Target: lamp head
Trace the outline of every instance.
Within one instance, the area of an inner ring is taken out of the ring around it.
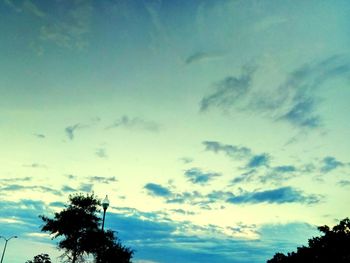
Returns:
[[[108,195],[106,195],[106,196],[102,202],[102,206],[105,211],[108,207],[109,205]]]

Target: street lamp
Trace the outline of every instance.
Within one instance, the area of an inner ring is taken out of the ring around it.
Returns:
[[[6,249],[8,241],[13,238],[17,238],[17,236],[13,236],[9,238],[8,239],[2,236],[0,236],[1,239],[2,237],[5,241],[5,243],[1,259],[0,263],[4,262],[3,261],[4,256]]]
[[[102,206],[104,211],[103,214],[102,230],[102,231],[104,230],[104,226],[105,218],[106,211],[109,205],[108,195],[107,194],[105,198],[102,202]]]

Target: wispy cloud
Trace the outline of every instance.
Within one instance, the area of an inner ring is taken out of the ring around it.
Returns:
[[[214,203],[221,200],[225,200],[232,197],[234,195],[230,192],[226,191],[215,190],[204,196],[209,199],[208,200],[209,203]]]
[[[198,205],[202,207],[206,207],[208,203],[208,200],[204,198],[204,196],[197,191],[182,191],[184,192],[179,191],[181,192],[172,193],[172,195],[167,197],[166,199],[166,203],[173,204],[185,204],[185,203],[193,205]]]
[[[47,15],[35,4],[31,1],[29,0],[25,1],[21,1],[5,0],[4,2],[9,6],[13,8],[15,11],[20,12],[27,12],[38,17],[43,18]]]
[[[350,78],[350,62],[348,58],[344,56],[336,55],[317,61],[313,61],[307,64],[302,65],[287,75],[284,81],[277,85],[265,90],[259,89],[259,85],[253,85],[253,80],[255,68],[250,68],[243,70],[243,74],[239,76],[231,76],[224,79],[217,84],[214,92],[201,99],[200,108],[202,112],[212,108],[218,108],[224,111],[234,110],[243,111],[250,111],[271,119],[275,121],[285,121],[299,128],[313,129],[322,126],[322,119],[317,111],[317,107],[321,102],[319,94],[324,84],[331,80],[338,78]]]
[[[254,176],[256,172],[253,168],[252,170],[250,170],[241,174],[240,175],[235,177],[235,178],[231,180],[231,182],[230,186],[242,183],[243,182],[247,182],[251,181]]]
[[[350,186],[350,180],[340,180],[340,182],[339,180],[337,184],[340,186],[345,187]]]
[[[251,149],[247,147],[221,143],[216,141],[205,141],[201,143],[205,146],[206,151],[218,154],[219,153],[223,154],[232,159],[235,163],[241,165],[238,169],[239,173],[230,181],[230,187],[242,183],[251,183],[268,184],[278,186],[280,186],[288,180],[318,171],[324,174],[341,167],[347,165],[347,163],[342,162],[331,156],[326,157],[320,162],[317,160],[305,163],[289,164],[291,163],[274,165],[273,161],[274,159],[272,155],[268,153],[257,154]]]
[[[268,166],[270,159],[269,155],[265,153],[264,154],[256,155],[252,157],[249,161],[247,165],[247,168],[251,169],[252,168],[256,168],[260,166]]]
[[[23,165],[23,167],[36,168],[47,168],[47,166],[43,164],[37,163],[33,163],[28,165],[26,164],[27,165]]]
[[[149,183],[144,186],[144,187],[150,194],[156,196],[167,197],[172,195],[171,191],[169,189],[158,184],[150,183]]]
[[[32,47],[37,50],[38,50],[41,55],[43,51],[43,43],[50,43],[59,47],[72,49],[74,48],[80,50],[86,48],[88,45],[88,34],[90,29],[93,7],[91,1],[83,1],[75,0],[71,1],[70,5],[62,5],[57,1],[51,1],[52,8],[48,9],[39,1],[29,1],[31,0],[21,1],[5,0],[5,3],[19,13],[23,13],[34,17],[41,20],[37,25],[36,32],[39,33],[35,40],[32,40]],[[60,12],[60,17],[57,17],[57,12]]]
[[[7,178],[2,178],[1,181],[2,183],[6,183],[21,182],[25,182],[32,181],[33,178],[31,177],[26,176],[28,177],[23,177]]]
[[[150,48],[157,52],[157,48],[163,43],[164,43],[168,46],[172,45],[171,44],[171,40],[169,37],[169,32],[167,28],[166,23],[164,23],[162,13],[162,8],[164,4],[165,3],[161,0],[157,0],[153,1],[147,1],[143,2],[144,4],[145,10],[149,17],[152,27],[151,25],[150,32],[151,44]]]
[[[19,233],[34,232],[38,230],[38,225],[40,225],[40,220],[37,216],[49,211],[48,207],[43,201],[36,200],[23,199],[15,202],[13,201],[6,201],[0,200],[0,218],[11,218],[12,220],[0,221],[0,226],[2,231],[2,235],[6,235],[9,231],[10,234],[15,233]]]
[[[262,175],[258,176],[258,178],[259,182],[263,183],[267,183],[280,184],[287,181],[287,180],[292,178],[295,177],[298,170],[295,166],[291,165],[285,165],[281,166],[271,167]],[[299,172],[303,172],[300,169]]]
[[[160,127],[156,122],[151,121],[136,117],[130,117],[125,115],[120,118],[116,120],[113,124],[107,127],[107,129],[118,128],[123,128],[141,130],[145,130],[153,132],[155,132],[159,131]]]
[[[179,159],[185,164],[188,164],[193,162],[194,161],[193,158],[188,157],[184,157]]]
[[[48,19],[45,20],[46,23],[40,28],[40,40],[50,42],[55,44],[60,47],[69,48],[85,49],[88,43],[87,35],[90,29],[91,16],[92,10],[92,6],[91,1],[79,1],[75,0],[68,6],[66,6],[62,12],[65,16],[59,20],[53,21],[48,15]],[[62,5],[56,7],[63,9]]]
[[[34,136],[40,139],[43,139],[47,137],[43,134],[41,133],[36,133],[32,135],[34,135]]]
[[[283,187],[274,189],[269,190],[261,191],[246,192],[239,195],[228,198],[227,202],[235,204],[253,203],[251,204],[267,202],[265,203],[275,203],[279,204],[286,203],[301,203],[312,204],[320,202],[320,196],[314,195],[306,195],[301,191],[295,189],[291,187]]]
[[[186,58],[185,62],[188,66],[188,64],[196,63],[209,60],[218,59],[222,57],[222,54],[218,52],[198,52],[194,53]]]
[[[326,156],[322,161],[322,165],[321,169],[320,169],[322,173],[327,173],[339,167],[345,166],[343,165],[345,164],[339,161],[335,158],[331,156]]]
[[[251,87],[252,76],[255,71],[255,67],[247,67],[249,66],[243,68],[243,73],[238,77],[233,76],[229,76],[219,82],[215,86],[215,91],[207,96],[203,97],[200,103],[200,111],[205,111],[213,107],[217,107],[223,109],[229,108],[239,100],[241,100],[247,95],[249,90]]]
[[[69,192],[75,192],[78,190],[67,185],[63,185],[61,190],[66,193]]]
[[[72,174],[69,174],[65,175],[68,179],[73,180],[73,179],[77,179],[77,176]]]
[[[274,167],[274,171],[283,173],[294,172],[297,170],[295,166],[291,165],[285,165],[283,166],[278,166]]]
[[[198,184],[202,185],[206,184],[210,181],[217,177],[222,175],[220,173],[212,172],[204,172],[201,170],[197,168],[192,168],[185,171],[185,175],[188,179],[188,180],[194,184]]]
[[[13,218],[9,217],[11,218],[0,218],[0,225],[1,223],[16,224],[26,224],[25,221],[21,220],[17,218]]]
[[[52,206],[62,208],[66,206],[66,204],[62,202],[57,201],[49,203],[50,208]]]
[[[61,195],[61,192],[53,188],[45,186],[41,186],[25,185],[14,184],[11,184],[0,187],[0,190],[5,192],[6,191],[12,192],[13,191],[24,191],[28,190],[33,191],[37,191],[50,193],[56,195]]]
[[[198,191],[179,191],[175,189],[152,183],[148,183],[144,188],[148,191],[148,194],[154,197],[162,198],[166,203],[171,204],[187,204],[199,207],[199,208],[209,210],[207,209],[211,209],[211,205],[220,202],[224,202],[228,198],[233,196],[232,193],[225,191],[217,190],[209,192],[210,193],[203,194]]]
[[[77,123],[78,124],[75,124],[71,126],[67,126],[65,129],[66,134],[70,140],[73,140],[75,136],[75,132],[78,130],[83,128],[87,126],[81,124]]]
[[[93,177],[89,177],[89,180],[94,183],[100,183],[107,184],[117,182],[117,180],[115,176],[108,177],[102,176],[91,176]]]
[[[252,150],[246,147],[239,146],[227,144],[223,144],[219,142],[215,141],[204,141],[203,144],[205,147],[205,151],[210,151],[216,153],[222,152],[228,156],[232,158],[236,158],[240,159],[250,157],[252,154]]]
[[[316,107],[319,102],[316,91],[319,91],[323,84],[330,80],[340,77],[349,77],[350,71],[350,63],[347,58],[336,55],[317,62],[312,62],[301,66],[288,75],[286,79],[276,90],[275,94],[267,94],[267,96],[262,96],[259,100],[255,100],[252,104],[255,104],[257,110],[262,110],[277,114],[276,120],[285,120],[296,126],[308,128],[314,128],[321,125],[321,118],[316,111]]]
[[[98,158],[107,159],[108,157],[108,155],[106,149],[102,148],[100,148],[95,151],[96,156],[100,157]]]
[[[320,116],[314,114],[315,106],[315,99],[310,97],[303,97],[299,98],[286,114],[282,115],[279,119],[282,120],[286,120],[292,124],[296,126],[302,127],[315,128],[319,126],[320,126],[321,121],[320,120]]]
[[[79,188],[79,191],[91,193],[89,192],[92,192],[93,186],[93,184],[86,183],[82,183]]]
[[[231,185],[236,185],[240,183],[247,182],[255,182],[255,183],[279,185],[296,176],[297,174],[302,172],[302,170],[295,167],[295,166],[291,165],[273,166],[268,166],[262,165],[252,169],[248,167],[244,167],[245,172],[244,172],[238,176],[231,180]]]
[[[193,215],[196,213],[191,211],[186,211],[182,209],[171,209],[172,212],[185,215]]]
[[[261,235],[258,229],[258,226],[254,224],[249,225],[242,222],[240,222],[235,225],[236,226],[227,227],[228,232],[229,230],[230,235],[236,238],[239,238],[257,240],[261,237]]]

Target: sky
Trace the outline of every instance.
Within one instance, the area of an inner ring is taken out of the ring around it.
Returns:
[[[287,252],[307,243],[308,238],[318,235],[317,226],[334,224],[349,215],[350,181],[350,2],[346,0],[271,1],[245,0],[49,0],[0,0],[0,147],[0,236],[19,236],[9,241],[4,262],[22,263],[40,253],[49,253],[54,262],[59,262],[60,252],[55,249],[56,241],[40,231],[41,222],[37,215],[51,216],[62,209],[70,194],[94,192],[102,200],[107,194],[111,205],[107,211],[105,227],[117,231],[122,242],[135,250],[134,263],[264,262],[278,252]]]

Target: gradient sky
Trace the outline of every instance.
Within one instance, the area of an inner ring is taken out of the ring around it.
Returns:
[[[0,131],[0,236],[19,235],[18,239],[10,241],[4,262],[21,263],[39,253],[48,252],[56,263],[59,253],[48,235],[40,232],[39,214],[51,215],[61,209],[69,194],[92,191],[101,198],[108,194],[111,204],[107,214],[106,227],[117,230],[122,241],[136,250],[134,263],[195,263],[264,262],[278,251],[286,252],[306,243],[307,239],[318,234],[315,226],[327,224],[332,225],[349,215],[350,179],[350,2],[346,0],[327,1],[319,0],[276,1],[240,0],[66,0],[0,0]]]

